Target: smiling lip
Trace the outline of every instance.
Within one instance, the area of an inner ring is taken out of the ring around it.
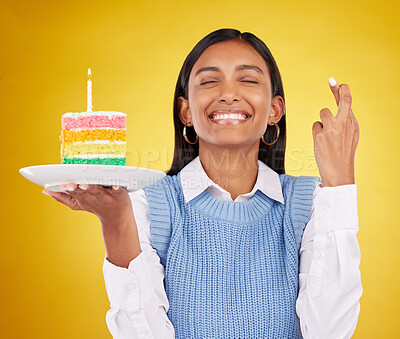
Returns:
[[[209,114],[209,119],[214,123],[220,125],[235,125],[240,124],[245,122],[251,118],[251,115],[245,111],[238,109],[222,109],[220,110],[216,110]]]

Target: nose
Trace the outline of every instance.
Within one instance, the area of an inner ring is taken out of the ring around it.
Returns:
[[[240,101],[241,100],[241,96],[239,88],[235,81],[226,81],[222,83],[220,87],[220,91],[218,97],[218,102],[223,103],[231,104],[231,103]]]

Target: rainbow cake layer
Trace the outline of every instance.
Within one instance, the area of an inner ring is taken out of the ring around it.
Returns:
[[[62,117],[62,133],[60,137],[61,143],[61,160],[62,164],[83,164],[126,165],[126,113],[110,111],[95,111],[93,112],[65,113]]]

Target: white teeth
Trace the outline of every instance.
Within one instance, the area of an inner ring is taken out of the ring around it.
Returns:
[[[212,117],[213,120],[218,119],[223,119],[240,120],[244,120],[246,119],[246,115],[242,114],[237,114],[232,113],[228,114],[217,114]]]

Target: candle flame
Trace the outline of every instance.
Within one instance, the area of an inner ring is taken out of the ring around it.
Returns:
[[[89,67],[88,71],[88,75],[91,76],[91,69]]]

